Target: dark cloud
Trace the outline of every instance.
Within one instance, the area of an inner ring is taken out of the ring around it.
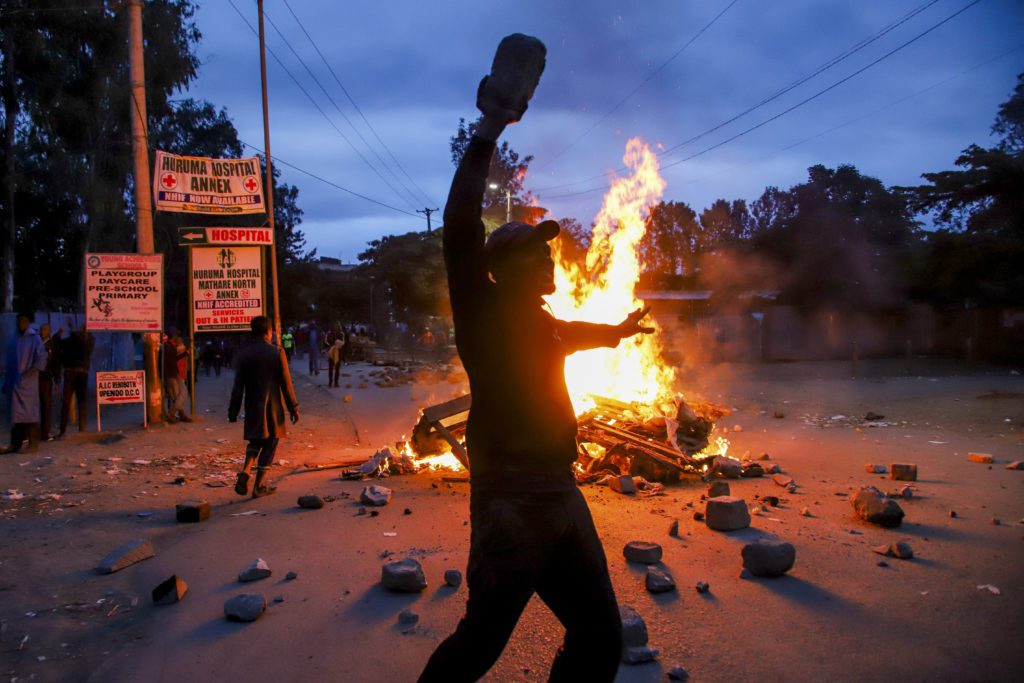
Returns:
[[[289,1],[361,109],[434,206],[444,201],[452,171],[447,145],[460,117],[474,118],[474,92],[502,35],[518,31],[539,36],[549,48],[548,67],[525,121],[506,134],[514,149],[537,157],[526,185],[536,188],[574,181],[618,168],[627,138],[638,134],[653,145],[673,146],[737,114],[923,4],[925,0],[791,0],[773,3],[741,0],[612,115],[557,159],[552,158],[650,75],[728,4],[728,0],[683,4],[676,0],[576,1],[335,3],[322,0]],[[949,168],[960,149],[975,141],[985,145],[997,105],[1006,99],[1024,65],[1024,50],[894,107],[894,101],[952,76],[1019,43],[1024,7],[1018,0],[993,0],[981,3],[889,59],[811,103],[723,147],[665,170],[668,196],[702,208],[718,197],[755,199],[767,184],[785,186],[804,181],[808,165],[849,163],[889,184],[914,183],[922,172]],[[269,64],[274,155],[350,189],[411,213],[415,203],[395,194],[350,148],[274,61]],[[257,41],[227,2],[204,3],[195,17],[205,37],[199,49],[203,66],[191,93],[227,107],[245,141],[262,148]],[[352,260],[368,239],[421,227],[420,219],[361,200],[284,166],[284,180],[299,187],[309,245]],[[697,152],[772,116],[884,54],[967,3],[941,0],[903,26],[797,90],[690,145],[666,162]],[[363,125],[282,3],[267,3],[270,16],[354,123]],[[334,121],[375,165],[378,160],[365,149],[268,23],[268,44]],[[591,183],[542,192],[543,205],[588,224],[600,205],[601,192],[558,198],[553,196],[600,185]],[[783,148],[884,107],[870,117],[787,150]],[[253,2],[234,1],[255,26]]]

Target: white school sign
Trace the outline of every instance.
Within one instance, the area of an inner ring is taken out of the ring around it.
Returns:
[[[141,370],[136,371],[124,371],[96,372],[96,404],[97,430],[102,432],[100,406],[139,403],[145,404],[145,373]],[[143,404],[143,425],[147,427],[147,418],[145,406]]]
[[[108,254],[86,253],[85,258],[85,279],[86,327],[92,331],[154,332],[162,330],[163,314],[162,286],[163,282],[163,254]]]
[[[237,159],[219,159],[175,155],[157,150],[153,179],[153,190],[157,211],[177,212],[203,214],[235,215],[259,213],[265,213],[261,168],[257,157]]]

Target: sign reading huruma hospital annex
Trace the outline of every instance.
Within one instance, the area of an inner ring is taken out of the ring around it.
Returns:
[[[193,332],[249,331],[252,317],[263,315],[263,285],[261,255],[261,246],[226,247],[207,247],[192,247],[192,268],[191,272],[193,303]]]
[[[157,150],[153,181],[157,211],[231,215],[265,213],[262,177],[258,158],[220,159],[174,155]]]

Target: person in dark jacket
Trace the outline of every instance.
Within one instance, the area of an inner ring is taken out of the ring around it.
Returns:
[[[59,436],[64,437],[70,416],[72,399],[76,402],[79,427],[79,432],[86,431],[86,407],[88,379],[95,339],[87,330],[84,319],[79,329],[73,329],[73,321],[69,316],[65,321],[68,328],[68,335],[63,338],[64,327],[58,330],[60,361],[63,368],[63,384]]]
[[[267,484],[268,471],[273,461],[279,440],[286,435],[285,406],[293,424],[299,420],[299,408],[292,382],[285,352],[271,343],[272,332],[267,317],[259,316],[251,320],[253,341],[237,354],[234,382],[229,405],[228,418],[230,422],[236,422],[244,400],[245,414],[243,435],[248,441],[242,471],[238,474],[235,490],[241,496],[248,495],[248,484],[254,463],[257,469],[252,492],[254,498],[272,494],[276,488]]]
[[[535,226],[513,222],[499,227],[485,242],[481,206],[490,161],[503,128],[521,118],[537,80],[516,99],[488,84],[493,74],[481,84],[477,103],[483,114],[456,172],[445,209],[443,243],[457,348],[469,378],[472,399],[467,428],[467,450],[471,474],[471,537],[467,575],[469,595],[465,614],[453,634],[437,648],[422,673],[420,682],[474,681],[484,675],[499,657],[528,601],[536,592],[567,629],[551,670],[550,681],[613,681],[621,654],[621,622],[604,552],[586,503],[577,486],[571,467],[577,456],[577,423],[564,378],[564,357],[581,349],[615,345],[623,338],[651,330],[638,324],[646,311],[634,311],[619,326],[560,321],[545,310],[542,297],[554,292],[554,265],[548,243],[560,230],[553,220]]]

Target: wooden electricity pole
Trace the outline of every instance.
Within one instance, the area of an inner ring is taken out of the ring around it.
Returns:
[[[275,230],[273,194],[274,185],[272,170],[267,87],[264,26],[263,0],[257,0],[260,58],[262,105],[264,128],[264,147],[266,170],[266,180],[264,188],[266,200],[269,227],[273,237],[270,246],[270,267],[272,287],[273,314],[272,321],[276,345],[281,346],[281,325],[279,299],[279,286],[276,253],[277,236]]]
[[[427,221],[427,231],[428,235],[432,234],[431,219],[431,214],[439,210],[436,208],[431,209],[431,208],[426,207],[422,210],[416,210],[417,213],[421,213],[425,214]]]
[[[155,254],[152,220],[153,216],[148,151],[145,84],[142,25],[142,0],[128,0],[127,4],[130,24],[129,53],[132,104],[131,109],[132,146],[134,159],[134,191],[137,234],[136,238],[137,252],[141,254]],[[146,381],[146,412],[149,424],[158,423],[162,418],[162,393],[158,363],[159,333],[145,333],[143,337],[143,358]]]

